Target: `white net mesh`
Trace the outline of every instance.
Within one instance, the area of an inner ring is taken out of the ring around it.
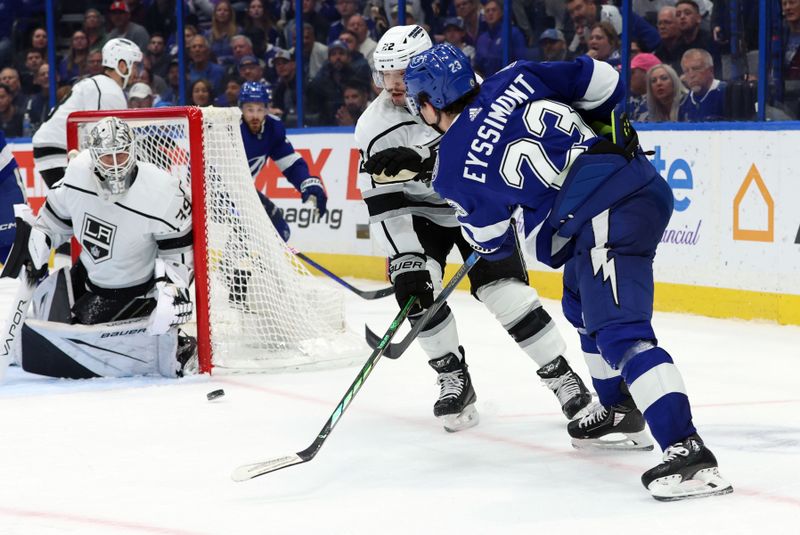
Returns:
[[[314,277],[281,239],[268,217],[254,187],[240,134],[240,111],[235,108],[203,108],[203,144],[189,136],[188,118],[180,117],[166,119],[149,117],[144,109],[140,117],[127,114],[123,117],[134,129],[138,158],[155,164],[181,179],[188,188],[191,181],[203,180],[205,194],[207,254],[204,259],[196,254],[195,263],[205,262],[208,274],[207,287],[210,333],[197,332],[198,337],[210,336],[214,371],[237,371],[289,370],[328,367],[349,364],[364,353],[365,345],[357,335],[347,330],[344,318],[344,298],[340,290]],[[206,168],[200,172],[191,169],[189,152],[202,149]],[[89,122],[79,125],[78,139],[82,141],[93,124]],[[196,182],[193,189],[193,205],[197,203],[201,193]]]

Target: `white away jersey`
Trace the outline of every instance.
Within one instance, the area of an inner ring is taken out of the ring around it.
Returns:
[[[72,88],[68,96],[54,108],[48,118],[40,127],[34,135],[32,141],[34,149],[47,147],[61,149],[64,154],[55,154],[56,158],[45,158],[48,162],[37,161],[38,167],[43,170],[67,166],[66,151],[67,146],[66,131],[66,120],[70,113],[78,111],[127,109],[127,101],[122,88],[112,79],[104,74],[100,74],[78,81]]]
[[[441,226],[457,227],[458,223],[453,210],[430,186],[418,181],[393,184],[378,184],[371,180],[369,185],[362,186],[362,194],[370,212],[371,235],[380,243],[385,252],[391,256],[407,252],[424,252],[413,228],[412,215],[421,216]],[[360,117],[355,128],[355,141],[361,153],[362,161],[366,161],[374,154],[388,148],[401,147],[427,146],[435,150],[441,136],[433,129],[425,125],[409,113],[405,108],[393,105],[389,92],[383,91],[370,105]]]
[[[35,226],[48,234],[56,247],[74,235],[82,247],[80,258],[87,270],[90,283],[102,289],[128,288],[146,283],[153,277],[155,258],[159,257],[184,264],[193,269],[191,222],[191,200],[181,188],[178,179],[149,163],[138,162],[135,181],[127,192],[118,196],[111,196],[100,185],[92,170],[92,163],[87,149],[69,162],[64,178],[48,192],[46,201],[39,214]]]

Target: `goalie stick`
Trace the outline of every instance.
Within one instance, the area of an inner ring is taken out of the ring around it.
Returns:
[[[396,359],[400,357],[414,340],[430,319],[441,307],[460,281],[469,271],[480,257],[477,253],[473,252],[465,261],[462,266],[447,285],[438,296],[434,303],[413,326],[408,334],[399,342],[395,344],[391,344],[383,351],[383,356],[392,359]],[[365,335],[368,345],[374,349],[382,340],[365,324]]]
[[[299,258],[316,269],[329,277],[341,285],[365,299],[370,300],[386,297],[394,293],[394,289],[392,286],[378,290],[370,291],[361,290],[351,285],[330,271],[302,253],[293,248],[289,249]],[[373,348],[377,346],[377,344]]]
[[[416,300],[416,297],[411,297],[393,320],[383,337],[358,374],[335,409],[310,446],[302,451],[286,456],[279,457],[266,461],[240,466],[234,470],[231,477],[235,481],[240,482],[249,480],[283,468],[307,462],[313,459],[321,448],[341,417],[363,385],[391,339],[405,319]]]
[[[335,409],[315,439],[309,447],[299,452],[265,461],[241,466],[234,470],[231,477],[235,481],[240,482],[245,481],[291,466],[304,463],[313,459],[321,448],[325,441],[368,377],[379,359],[384,353],[396,332],[407,316],[416,299],[412,296],[394,319],[384,335]],[[477,253],[473,253],[453,277],[439,295],[434,302],[406,336],[401,344],[408,345],[432,316],[445,304],[448,297],[478,259]]]

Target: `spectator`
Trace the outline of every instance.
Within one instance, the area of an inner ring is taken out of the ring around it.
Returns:
[[[371,69],[373,66],[372,55],[377,45],[376,41],[370,38],[368,25],[366,18],[359,14],[354,14],[347,20],[347,29],[357,37],[358,50],[364,57]]]
[[[559,30],[554,28],[543,31],[539,39],[541,61],[562,61],[566,59],[567,48],[565,39],[563,33]]]
[[[632,0],[632,10],[651,24],[654,24],[657,20],[657,15],[664,6],[674,6],[676,0]]]
[[[594,25],[589,36],[587,55],[599,61],[603,61],[617,68],[620,66],[620,54],[619,50],[620,44],[620,39],[613,26],[610,22],[602,21]]]
[[[567,8],[575,29],[575,35],[568,47],[571,53],[578,55],[586,52],[590,32],[596,22],[607,21],[611,23],[619,36],[622,31],[622,17],[618,8],[611,5],[604,5],[600,6],[592,0],[567,0]],[[660,39],[657,30],[636,14],[632,12],[630,22],[631,38],[637,40],[644,51],[652,51],[659,45]]]
[[[320,42],[316,42],[314,27],[307,23],[303,23],[303,58],[304,80],[310,80],[314,78],[328,58],[328,47]],[[355,35],[345,30],[339,37],[346,37],[350,42],[355,43],[356,41]],[[294,42],[294,28],[288,33]]]
[[[227,65],[232,63],[233,53],[231,48],[230,39],[235,35],[239,33],[239,29],[236,24],[235,14],[232,9],[231,4],[228,0],[220,0],[214,8],[211,27],[205,34],[213,55],[218,63]]]
[[[165,48],[168,48],[169,42],[169,36],[173,36],[177,29],[176,4],[175,0],[156,0],[148,2],[149,8],[147,9],[145,26],[151,34],[158,33],[164,37],[165,41]],[[165,75],[166,72],[160,75]]]
[[[246,56],[256,56],[252,42],[250,38],[242,34],[239,34],[232,37],[230,42],[232,51],[233,65],[227,69],[227,74],[230,76],[238,76],[238,64],[241,59]]]
[[[131,15],[129,7],[125,0],[116,0],[109,6],[109,17],[114,27],[107,36],[107,40],[118,38],[125,38],[133,42],[138,46],[140,50],[146,50],[149,40],[149,35],[146,29],[140,25],[130,21]]]
[[[302,5],[302,16],[303,22],[311,25],[314,31],[315,41],[322,43],[326,43],[331,22],[318,11],[319,0],[303,0]],[[290,28],[294,28],[295,23],[293,18],[286,23],[286,31]],[[286,36],[290,48],[293,44],[287,32]]]
[[[87,73],[87,64],[89,51],[88,44],[88,39],[86,35],[81,29],[73,33],[71,40],[71,45],[68,54],[63,58],[59,64],[58,71],[59,78],[63,81],[70,84],[78,78]]]
[[[201,107],[206,107],[212,105],[214,92],[212,83],[208,80],[200,78],[194,81],[190,87],[190,105]]]
[[[214,102],[214,105],[220,107],[234,107],[238,106],[238,100],[239,94],[243,81],[241,78],[234,76],[227,76],[223,85],[225,90],[218,96]]]
[[[210,61],[210,55],[211,53],[207,39],[201,35],[196,35],[190,40],[189,51],[189,55],[191,62],[188,77],[190,84],[200,79],[204,79],[212,84],[212,88],[216,90],[221,89],[222,79],[225,74],[225,70],[222,66]]]
[[[681,62],[684,75],[684,82],[689,89],[689,94],[680,106],[679,113],[679,120],[690,122],[717,121],[724,118],[724,108],[726,84],[715,78],[713,59],[708,51],[701,49],[689,49],[684,54]]]
[[[194,37],[199,34],[198,30],[195,26],[191,24],[184,25],[184,45],[188,53],[191,42]],[[177,36],[171,34],[169,41],[173,42],[171,44],[169,53],[172,58],[177,57],[178,51]]]
[[[20,75],[22,90],[26,95],[30,95],[38,91],[38,87],[35,86],[34,79],[39,68],[43,63],[43,57],[40,51],[33,49],[29,49],[26,54],[24,66],[22,68]]]
[[[103,72],[102,59],[102,49],[95,49],[90,51],[87,57],[87,76],[93,76],[99,74]]]
[[[784,31],[783,78],[786,80],[800,80],[800,0],[782,0],[781,4],[784,23]]]
[[[367,83],[357,80],[349,80],[344,83],[343,104],[336,113],[336,124],[340,126],[354,126],[363,112],[365,111],[370,101],[369,100],[370,89]]]
[[[339,14],[340,19],[331,24],[328,31],[327,43],[330,44],[334,41],[337,40],[340,34],[346,27],[346,21],[353,15],[357,13],[358,5],[357,0],[336,0],[336,9]]]
[[[657,21],[658,32],[661,39],[660,45],[652,52],[660,59],[662,63],[669,64],[676,72],[680,70],[681,53],[683,46],[681,40],[681,33],[676,14],[676,8],[673,6],[665,6],[659,11]]]
[[[29,116],[33,130],[37,130],[42,123],[46,120],[50,110],[49,101],[50,82],[49,77],[49,64],[43,63],[39,68],[34,79],[34,85],[38,91],[31,95],[27,105],[26,110]]]
[[[18,8],[15,2],[0,2],[0,69],[11,65],[14,58],[14,45],[12,37],[12,33],[14,28],[15,16]]]
[[[479,34],[486,30],[486,25],[480,13],[479,0],[455,0],[454,4],[456,15],[461,18],[464,23],[464,28],[466,33],[465,40],[469,45],[476,45]]]
[[[368,17],[374,27],[373,32],[373,38],[377,38],[385,33],[389,27],[389,23],[386,10],[381,6],[379,0],[370,0],[365,7],[364,15]]]
[[[256,55],[261,56],[266,52],[268,43],[274,46],[279,46],[283,43],[281,37],[275,26],[272,18],[268,10],[266,9],[262,0],[251,0],[249,4],[243,20],[243,25],[242,34],[248,37],[251,42]]]
[[[12,100],[12,104],[19,110],[25,109],[28,98],[22,90],[20,77],[18,71],[12,67],[8,67],[0,70],[0,84],[5,85],[7,88]]]
[[[642,119],[647,122],[665,122],[670,121],[674,122],[678,120],[678,112],[687,92],[674,69],[668,65],[661,64],[653,67],[648,71],[647,102],[647,111]]]
[[[459,17],[449,17],[444,22],[444,37],[445,41],[460,49],[469,59],[471,63],[474,63],[476,52],[475,47],[469,44],[465,41],[466,33],[463,20]]]
[[[476,46],[476,53],[474,63],[475,69],[485,77],[491,76],[506,65],[503,59],[502,30],[503,7],[500,0],[488,0],[484,6],[484,16],[486,24],[486,30],[479,35]],[[519,29],[512,25],[511,32],[510,61],[514,61],[525,57],[526,51],[526,44],[525,37]]]
[[[10,138],[19,137],[23,136],[23,115],[20,109],[15,106],[13,102],[13,95],[11,90],[6,84],[0,83],[0,130],[4,131],[5,135]]]
[[[131,21],[140,25],[144,26],[146,23],[146,15],[147,11],[146,6],[142,4],[141,0],[126,0],[131,16]],[[144,50],[144,47],[139,49]],[[149,0],[146,2],[149,4]]]
[[[318,116],[317,120],[319,125],[335,125],[335,113],[343,104],[344,82],[352,79],[366,81],[370,79],[371,74],[368,69],[354,70],[351,65],[351,55],[347,46],[341,40],[335,40],[328,47],[329,59],[320,70],[316,77],[309,83],[308,94],[309,109],[314,111]]]
[[[662,63],[658,57],[650,53],[639,53],[631,60],[630,79],[630,93],[628,110],[628,114],[632,121],[641,121],[646,117],[647,107],[647,74],[651,68]]]
[[[702,29],[700,26],[702,20],[698,4],[693,0],[679,0],[676,4],[676,16],[681,35],[681,45],[680,52],[682,57],[684,51],[693,48],[697,48],[704,49],[710,52],[717,68],[715,71],[718,76],[721,72],[721,60],[719,51],[709,31]]]
[[[41,27],[36,27],[31,35],[31,48],[34,49],[39,50],[44,58],[48,57],[47,56],[48,36],[45,29]]]
[[[148,108],[153,107],[154,103],[153,91],[150,86],[145,83],[139,82],[132,85],[128,94],[128,104],[129,108]]]
[[[107,40],[103,16],[97,9],[91,8],[86,10],[82,29],[86,36],[88,41],[88,48],[92,49],[96,48],[100,50]]]
[[[413,25],[417,23],[412,7],[410,5],[406,5],[406,18],[405,25]],[[391,9],[390,14],[391,12],[390,22],[393,27],[399,25],[399,19],[398,15],[399,7],[398,5],[394,5]]]
[[[406,12],[407,14],[406,25],[417,24],[423,26],[425,21],[425,14],[421,0],[406,0]],[[393,16],[397,14],[398,0],[382,0],[382,6],[385,13],[391,13]],[[375,0],[376,4],[380,2],[380,0]],[[372,36],[377,39],[377,34]]]
[[[240,77],[245,81],[251,81],[263,83],[267,83],[264,77],[264,63],[259,59],[254,56],[243,56],[238,63],[238,69]]]
[[[177,105],[179,102],[178,98],[179,92],[179,65],[177,59],[173,59],[170,63],[167,73],[166,79],[167,87],[163,92],[159,94],[161,104]]]
[[[350,51],[351,62],[351,66],[353,69],[358,71],[367,69],[372,70],[372,68],[358,49],[358,45],[357,38],[354,33],[348,30],[343,30],[340,35],[340,40],[345,43]],[[326,56],[323,61],[327,59],[327,50],[326,52]]]
[[[278,80],[272,95],[272,105],[281,110],[284,122],[288,124],[293,124],[296,120],[296,105],[297,101],[296,84],[295,80],[296,76],[296,65],[293,52],[281,49],[277,49],[274,59],[274,62]]]
[[[167,73],[171,59],[166,50],[166,39],[164,35],[157,32],[151,34],[147,50],[143,56],[149,60],[153,73],[164,78]]]

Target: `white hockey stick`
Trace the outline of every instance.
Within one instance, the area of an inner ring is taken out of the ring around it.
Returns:
[[[28,307],[35,288],[35,284],[29,284],[26,273],[23,269],[18,278],[19,284],[17,293],[13,301],[11,310],[2,330],[2,347],[0,347],[0,383],[4,379],[7,368],[11,363],[15,341],[22,327],[22,324],[27,314]]]

